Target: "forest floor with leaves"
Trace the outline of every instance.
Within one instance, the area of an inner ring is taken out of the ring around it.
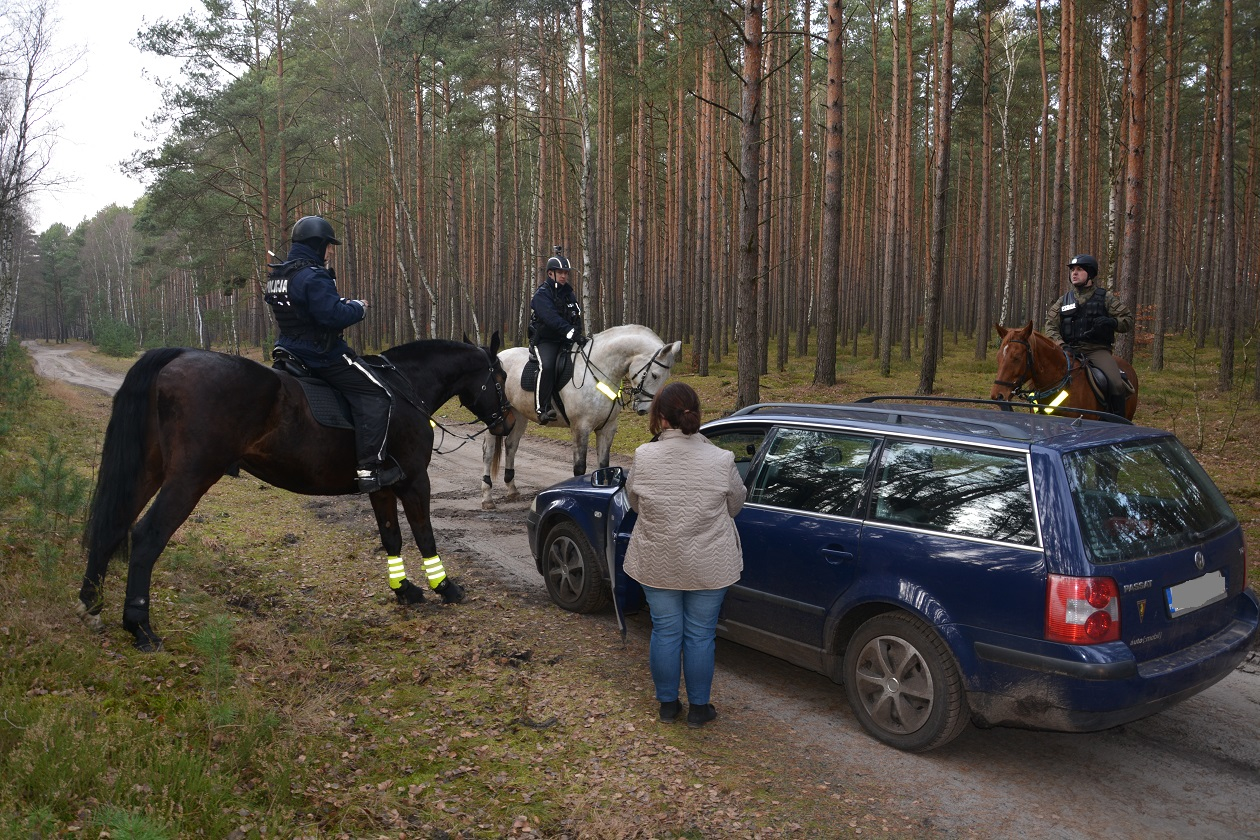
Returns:
[[[659,724],[646,665],[646,634],[632,632],[624,646],[610,615],[576,616],[553,608],[543,590],[494,575],[456,544],[441,553],[471,593],[463,605],[399,608],[382,584],[384,561],[366,501],[294,497],[248,477],[220,480],[176,536],[155,571],[154,627],[167,638],[162,654],[140,655],[118,624],[123,568],[111,569],[104,635],[89,633],[72,609],[83,560],[72,513],[49,520],[48,510],[74,510],[69,485],[92,476],[110,403],[105,395],[33,379],[8,390],[0,407],[0,511],[5,529],[0,558],[0,836],[218,837],[457,838],[676,838],[996,836],[943,825],[906,804],[914,785],[895,790],[858,771],[839,777],[807,750],[786,750],[783,719],[752,706],[701,730]],[[1260,414],[1246,399],[1222,398],[1183,380],[1149,388],[1145,423],[1174,426],[1225,490],[1256,545],[1258,453],[1245,440]],[[766,377],[777,399],[841,400],[870,393],[850,375],[862,363],[842,359],[842,384],[824,393],[809,387],[799,372]],[[734,392],[730,375],[696,377],[679,370],[714,411]],[[624,454],[644,435],[642,419],[628,417],[616,448]],[[981,365],[953,364],[948,375],[972,383]],[[908,384],[892,380],[879,390],[908,393]],[[132,361],[92,359],[122,372]]]

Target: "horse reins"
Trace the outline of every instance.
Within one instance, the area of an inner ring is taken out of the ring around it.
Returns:
[[[1072,363],[1073,359],[1066,348],[1060,348],[1065,356],[1066,373],[1057,383],[1046,389],[1040,390],[1027,390],[1023,388],[1023,384],[1032,380],[1034,367],[1033,350],[1030,342],[1024,339],[1013,338],[1006,340],[1005,344],[1020,344],[1026,348],[1025,373],[1015,382],[1011,382],[995,379],[994,384],[1009,388],[1012,395],[1025,400],[1035,405],[1040,403],[1045,398],[1066,388],[1070,382],[1074,372]]]
[[[490,359],[486,380],[480,385],[480,390],[486,391],[486,382],[493,382],[498,402],[498,410],[486,419],[473,411],[479,422],[485,426],[472,434],[456,433],[433,418],[433,413],[415,393],[409,380],[386,358],[382,356],[382,360],[386,363],[386,369],[395,374],[404,387],[399,390],[400,396],[411,405],[436,428],[441,430],[444,436],[448,434],[462,440],[454,449],[443,451],[439,448],[442,444],[435,442],[434,451],[438,454],[448,454],[459,449],[466,443],[474,440],[495,424],[504,421],[511,410],[503,385],[497,377],[493,359]],[[488,359],[490,354],[483,349]],[[472,425],[470,422],[459,425]]]
[[[637,371],[626,375],[621,378],[630,382],[630,388],[628,393],[620,393],[610,406],[608,415],[603,423],[598,428],[603,428],[611,418],[614,406],[619,405],[623,408],[640,396],[645,396],[649,399],[654,399],[655,394],[646,391],[646,382],[651,368],[653,364],[663,367],[669,367],[659,360],[659,354],[666,345],[662,344],[660,348],[653,352],[652,357]],[[608,375],[592,362],[585,344],[577,349],[577,354],[583,358],[586,363],[588,370],[592,370],[603,379],[609,379]],[[589,344],[593,346],[595,340],[592,335]],[[637,383],[633,380],[636,376],[640,378]],[[582,387],[581,383],[574,387]]]

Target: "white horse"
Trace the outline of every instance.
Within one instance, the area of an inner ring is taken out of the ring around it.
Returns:
[[[574,475],[585,474],[590,433],[595,432],[599,467],[607,467],[622,405],[620,397],[622,379],[630,381],[629,397],[636,412],[641,415],[647,412],[654,396],[668,376],[681,351],[681,341],[666,344],[650,329],[641,325],[629,324],[611,328],[591,336],[580,352],[571,355],[575,369],[570,379],[559,392],[565,411],[548,426],[568,426],[573,430],[574,452]],[[526,418],[536,419],[534,394],[521,389],[521,374],[530,354],[527,347],[502,350],[498,357],[507,375],[506,391],[509,402],[517,409],[518,421],[506,437],[485,436],[483,442],[482,509],[493,509],[492,476],[503,446],[506,450],[503,479],[508,501],[515,501],[520,495],[514,481],[514,462],[517,448],[528,424],[520,421]]]

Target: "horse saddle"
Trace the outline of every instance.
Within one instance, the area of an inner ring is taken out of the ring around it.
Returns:
[[[282,347],[275,347],[272,352],[273,368],[289,374],[294,377],[302,388],[314,419],[321,425],[332,428],[354,429],[350,404],[341,392],[314,374],[306,364]],[[392,372],[392,366],[385,360],[375,356],[361,357],[365,363]]]
[[[540,365],[535,346],[530,344],[528,358],[521,372],[520,385],[523,391],[533,393],[536,389],[538,376],[540,369]],[[559,392],[572,379],[574,351],[571,350],[557,355],[557,367],[554,384],[555,398],[559,404]]]
[[[1089,374],[1089,383],[1092,391],[1099,404],[1105,407],[1108,401],[1108,384],[1107,379],[1103,371],[1093,364],[1092,360],[1086,356],[1080,356],[1080,360]],[[1121,369],[1121,378],[1130,395],[1135,391],[1125,372]]]

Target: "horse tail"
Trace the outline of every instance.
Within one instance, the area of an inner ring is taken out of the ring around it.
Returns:
[[[130,368],[114,398],[110,419],[105,434],[96,486],[92,497],[84,539],[88,552],[88,563],[81,595],[84,605],[92,612],[99,611],[99,589],[104,579],[110,559],[124,541],[143,501],[137,500],[146,459],[146,444],[150,433],[149,420],[152,385],[161,370],[185,352],[185,348],[161,348],[148,351]]]
[[[503,442],[503,437],[497,436],[492,436],[494,443],[489,476],[493,477],[499,472],[504,445]]]

